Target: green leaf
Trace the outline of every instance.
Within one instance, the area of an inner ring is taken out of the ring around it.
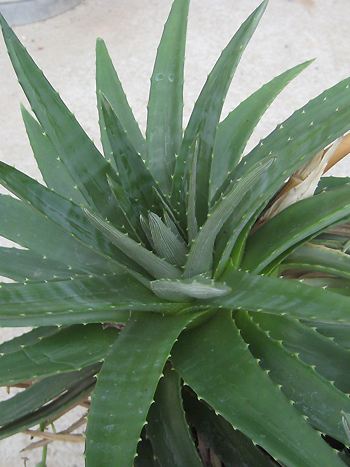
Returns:
[[[88,248],[104,257],[106,264],[108,261],[112,263],[110,267],[115,270],[120,270],[121,266],[118,262],[133,269],[135,265],[132,261],[113,245],[103,237],[99,231],[89,220],[84,213],[83,208],[64,198],[50,190],[31,178],[12,167],[0,161],[0,183],[17,196],[29,204],[67,231],[75,239],[79,240]]]
[[[95,377],[91,376],[81,380],[62,395],[50,403],[45,405],[38,410],[0,428],[0,440],[38,424],[45,422],[47,424],[52,422],[78,404],[89,396],[95,385]]]
[[[226,222],[235,211],[235,209],[246,195],[247,191],[264,177],[267,170],[274,161],[269,159],[260,162],[255,166],[247,177],[239,182],[230,190],[226,196],[219,200],[209,213],[208,218],[200,230],[198,235],[192,244],[185,267],[184,277],[189,277],[204,273],[210,273],[212,268],[215,240]]]
[[[173,197],[175,204],[183,201],[181,194],[185,173],[189,170],[186,167],[187,161],[191,160],[190,153],[193,149],[193,143],[198,140],[197,182],[196,199],[197,219],[199,226],[203,225],[207,215],[208,210],[210,175],[212,157],[216,132],[226,94],[243,52],[256,28],[267,5],[268,1],[264,0],[242,25],[222,53],[210,74],[196,102],[184,135],[179,157],[177,158],[173,183]]]
[[[304,277],[302,276],[298,279],[288,279],[294,283],[299,282],[315,288],[327,290],[334,293],[346,296],[350,296],[350,281],[346,279],[340,278],[334,276],[326,275],[319,277],[315,276],[311,274],[309,278],[308,273]]]
[[[96,43],[96,83],[97,101],[99,113],[100,123],[101,138],[106,158],[109,159],[112,151],[106,131],[106,126],[103,115],[100,96],[102,92],[106,96],[116,114],[120,120],[123,127],[127,133],[135,149],[139,153],[143,153],[145,142],[141,132],[130,107],[117,74],[116,72],[104,41],[99,38]]]
[[[281,269],[293,269],[325,272],[323,273],[332,274],[349,279],[350,279],[350,256],[340,251],[325,247],[321,245],[315,245],[308,243],[298,248],[287,257],[281,265]]]
[[[152,238],[152,243],[157,254],[162,258],[163,258],[170,263],[179,266],[183,266],[186,260],[187,249],[185,242],[172,232],[172,230],[163,223],[159,216],[151,212],[149,214],[149,226]]]
[[[113,322],[125,322],[129,311],[137,310],[142,311],[176,312],[180,309],[180,305],[161,300],[131,276],[125,273],[119,275],[101,276],[93,276],[86,278],[75,278],[71,280],[54,281],[46,283],[12,284],[1,284],[0,291],[0,327],[62,325],[80,323]]]
[[[22,116],[30,143],[37,163],[43,178],[48,188],[52,189],[64,197],[73,201],[77,204],[86,204],[85,200],[80,191],[74,188],[75,182],[66,168],[55,148],[41,126],[33,116],[22,106],[21,108]]]
[[[257,218],[270,199],[275,195],[285,182],[295,171],[314,157],[321,150],[350,129],[350,80],[345,80],[327,90],[297,111],[259,144],[244,158],[233,172],[229,175],[213,201],[219,199],[219,193],[225,193],[240,180],[248,176],[258,161],[264,160],[266,156],[277,159],[272,169],[266,172],[261,183],[254,185],[226,224],[218,238],[217,245],[218,256],[229,257],[237,239],[248,223]]]
[[[0,344],[0,355],[7,353],[15,352],[28,345],[33,345],[43,339],[41,338],[47,337],[56,333],[61,329],[56,326],[43,326],[34,329],[10,340],[4,342]]]
[[[172,361],[186,383],[217,412],[231,424],[269,452],[268,453],[281,463],[301,467],[317,466],[321,458],[324,465],[342,466],[343,464],[332,449],[326,445],[318,435],[304,420],[259,366],[247,348],[231,318],[231,312],[218,314],[201,326],[181,335],[172,352]]]
[[[0,275],[20,282],[27,281],[40,281],[56,279],[68,279],[74,275],[84,272],[77,269],[68,268],[68,266],[53,260],[47,258],[45,259],[41,256],[28,250],[13,248],[0,247]]]
[[[307,325],[311,326],[318,331],[321,335],[325,336],[341,347],[345,349],[350,350],[350,327],[344,325],[344,323],[321,323],[317,322],[317,323],[306,322]]]
[[[159,382],[154,402],[149,411],[147,429],[147,434],[151,441],[155,456],[162,467],[186,466],[197,467],[201,467],[202,465],[187,424],[182,404],[181,389],[181,382],[177,373],[172,369],[166,369],[163,377]]]
[[[114,112],[111,105],[102,94],[100,99],[103,116],[106,124],[106,132],[111,148],[112,153],[119,175],[119,180],[131,201],[137,206],[138,204],[144,209],[156,211],[156,204],[158,201],[155,191],[158,187],[151,174],[145,165],[140,155],[136,152],[123,127],[120,120]]]
[[[350,423],[349,425],[350,418],[350,414],[344,412],[342,415],[342,421],[343,427],[347,437],[348,442],[347,445],[350,441]]]
[[[223,296],[229,293],[231,289],[225,284],[218,282],[216,282],[203,276],[198,276],[193,278],[181,280],[172,280],[162,279],[151,282],[151,288],[156,295],[162,298],[172,301],[185,301],[189,299],[206,299]]]
[[[350,177],[341,177],[330,176],[326,177],[322,177],[319,182],[316,192],[316,194],[321,193],[319,192],[331,190],[335,188],[340,188],[344,186],[345,185],[349,186],[350,182]]]
[[[92,402],[88,420],[86,452],[86,467],[94,466],[106,467],[112,465],[129,466],[133,464],[138,442],[142,428],[145,424],[148,411],[153,399],[159,379],[174,342],[182,330],[197,315],[186,313],[173,317],[163,317],[159,315],[148,315],[139,313],[133,315],[122,332],[105,361],[99,376]]]
[[[50,139],[58,154],[71,176],[75,180],[75,184],[85,199],[88,205],[94,207],[106,217],[113,217],[113,198],[109,191],[106,175],[110,170],[110,166],[104,159],[86,134],[73,115],[67,108],[55,90],[51,86],[2,16],[0,21],[8,52],[19,81],[43,129]]]
[[[266,314],[254,314],[253,318],[254,322],[258,325],[274,339],[280,342],[286,350],[297,356],[303,361],[309,365],[314,367],[317,372],[333,383],[338,388],[345,393],[350,393],[350,376],[347,370],[350,357],[350,352],[344,349],[328,338],[317,332],[314,322],[312,328],[297,320],[286,316],[278,316]],[[350,328],[348,328],[348,335],[350,331]]]
[[[77,372],[64,373],[48,377],[40,381],[33,384],[26,389],[16,394],[12,397],[4,401],[0,402],[0,427],[16,421],[33,413],[52,400],[71,388],[84,378],[95,375],[98,372],[100,365],[94,365]]]
[[[191,244],[196,237],[198,233],[198,226],[196,214],[196,199],[197,177],[198,146],[198,141],[196,139],[194,151],[192,153],[192,161],[188,176],[187,204],[186,216],[187,216],[188,243]]]
[[[349,307],[350,303],[350,298],[321,289],[305,285],[297,281],[292,281],[280,278],[264,277],[243,272],[228,268],[222,279],[232,290],[227,294],[216,299],[211,299],[206,302],[209,306],[215,306],[226,309],[241,309],[253,312],[277,314],[281,316],[288,315],[292,317],[328,323],[339,322],[350,323]]]
[[[175,158],[179,153],[182,137],[183,97],[184,63],[189,0],[174,0],[158,49],[151,81],[148,110],[146,138],[147,142],[146,162],[155,179],[159,182],[161,188],[166,194],[170,194],[172,176],[175,164]]]
[[[252,441],[242,433],[234,428],[225,420],[204,403],[198,400],[195,396],[191,395],[187,390],[184,394],[184,405],[187,417],[205,443],[220,459],[224,463],[225,467],[235,467],[239,466],[246,467],[276,467],[276,463],[266,455],[262,451],[258,446],[254,445]]]
[[[246,270],[250,270],[256,273],[264,272],[268,271],[277,264],[294,248],[302,242],[316,235],[332,225],[349,216],[350,212],[350,191],[349,187],[345,187],[338,189],[323,193],[300,201],[293,204],[279,213],[260,228],[249,238],[246,246],[246,250],[241,267]]]
[[[252,353],[259,361],[260,366],[269,372],[269,376],[275,384],[281,385],[281,390],[297,409],[309,418],[311,424],[319,430],[346,444],[347,440],[343,428],[341,420],[341,412],[350,410],[350,398],[338,389],[329,381],[320,375],[314,367],[307,364],[300,359],[298,355],[289,353],[281,342],[275,339],[256,323],[254,319],[245,312],[239,312],[235,320],[243,338],[249,344],[249,348]],[[334,361],[333,366],[338,362]]]
[[[119,224],[114,223],[114,225],[123,231],[125,230],[131,238],[137,241],[145,243],[146,238],[143,231],[142,227],[140,225],[140,208],[138,204],[131,201],[124,189],[122,185],[114,179],[109,178],[108,180],[112,192],[117,202],[119,212],[118,217],[120,220]]]
[[[242,102],[219,124],[215,140],[214,155],[212,163],[210,179],[211,181],[211,199],[224,182],[228,173],[232,172],[240,160],[246,145],[255,127],[269,106],[290,81],[300,74],[313,60],[298,65],[286,71],[274,78]]]
[[[138,445],[137,450],[137,457],[135,457],[134,464],[135,467],[159,467],[159,465],[154,457],[152,446],[150,440],[143,437],[142,438]]]
[[[78,370],[103,360],[118,335],[116,329],[111,328],[103,330],[102,325],[93,325],[75,325],[44,338],[39,342],[32,345],[28,345],[16,352],[4,355],[0,357],[0,386],[8,385],[27,380],[37,379],[53,375],[59,373],[64,373]]]
[[[180,276],[180,270],[174,266],[145,248],[141,245],[133,240],[127,235],[121,232],[109,223],[93,213],[87,210],[84,210],[88,217],[96,227],[99,230],[119,249],[155,278],[176,278]]]
[[[81,270],[87,272],[111,272],[113,269],[113,264],[109,264],[103,256],[92,251],[89,247],[84,245],[75,238],[71,236],[70,232],[66,231],[47,217],[42,213],[34,209],[30,205],[6,195],[0,195],[0,214],[1,218],[0,229],[0,235],[22,246],[31,250],[41,256],[43,260],[49,259],[53,261],[65,264],[69,270]],[[38,232],[45,232],[45,235],[38,235]]]

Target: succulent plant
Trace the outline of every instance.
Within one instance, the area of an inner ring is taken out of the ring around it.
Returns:
[[[301,63],[271,80],[220,121],[223,103],[238,62],[265,9],[266,0],[246,20],[223,51],[203,87],[184,132],[182,110],[184,56],[189,0],[175,0],[161,38],[151,81],[146,136],[139,129],[103,41],[97,41],[97,97],[104,157],[97,149],[4,20],[0,22],[11,61],[35,116],[22,107],[26,130],[45,185],[0,162],[0,183],[15,196],[0,194],[0,235],[18,244],[16,248],[0,247],[0,274],[13,281],[0,284],[0,327],[33,327],[23,335],[0,345],[0,385],[26,388],[0,403],[0,439],[21,431],[43,436],[37,445],[44,446],[53,439],[67,439],[82,420],[58,435],[44,431],[51,423],[79,403],[88,408],[86,435],[86,465],[90,467],[163,466],[340,466],[348,464],[350,393],[349,359],[350,339],[350,188],[348,179],[322,176],[349,151],[350,109],[350,79],[344,80],[303,106],[243,157],[244,149],[257,123],[279,92],[311,62]],[[28,430],[39,424],[40,431]]]

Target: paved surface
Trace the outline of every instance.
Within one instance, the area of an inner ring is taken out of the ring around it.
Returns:
[[[96,37],[101,36],[106,40],[133,109],[143,128],[145,124],[149,81],[156,48],[170,4],[170,0],[87,0],[72,11],[44,22],[16,28],[17,32],[34,57],[92,137],[98,141],[97,115],[94,92],[94,44]],[[326,88],[350,75],[350,28],[347,20],[350,12],[350,0],[270,0],[270,4],[259,28],[245,54],[230,91],[224,111],[224,115],[243,98],[274,76],[293,65],[313,57],[318,59],[302,76],[298,77],[272,106],[251,141],[250,147],[297,108]],[[192,0],[189,24],[186,71],[185,112],[186,119],[211,66],[231,35],[259,2],[259,0]],[[0,47],[0,159],[17,167],[35,177],[39,177],[20,117],[19,102],[26,102],[12,71],[2,41]],[[49,448],[48,466],[53,467],[83,466],[82,446],[56,445]],[[19,452],[28,440],[23,436],[17,436],[9,440],[0,441],[0,467],[19,467],[24,465],[24,453]],[[344,175],[350,172],[350,159],[341,164],[336,173]],[[38,460],[38,454],[28,454],[27,467],[33,467]],[[0,330],[0,341],[13,335],[13,330]]]

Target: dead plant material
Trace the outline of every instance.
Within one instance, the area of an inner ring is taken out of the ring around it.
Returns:
[[[77,420],[66,429],[56,433],[45,432],[33,430],[27,430],[25,433],[31,436],[41,437],[42,439],[39,441],[34,442],[24,448],[21,452],[43,447],[55,441],[66,441],[78,443],[79,442],[85,442],[85,438],[84,435],[78,434],[72,434],[72,432],[79,428],[86,423],[87,414],[85,414]],[[64,438],[68,436],[70,437],[74,436],[73,440]],[[35,433],[35,435],[32,434]],[[59,438],[56,437],[59,436]]]

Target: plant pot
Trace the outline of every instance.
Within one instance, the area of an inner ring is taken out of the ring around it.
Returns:
[[[82,0],[0,0],[0,11],[11,25],[21,25],[45,19],[59,14],[79,4]]]

